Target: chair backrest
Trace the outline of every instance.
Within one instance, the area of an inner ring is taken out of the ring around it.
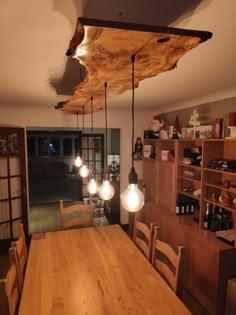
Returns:
[[[16,241],[11,242],[11,247],[15,247],[16,248],[17,260],[17,267],[19,267],[20,275],[20,288],[24,287],[23,286],[25,272],[28,258],[25,236],[23,228],[23,224],[19,224],[18,227],[18,231],[19,237],[18,235],[18,240]]]
[[[16,265],[17,279],[19,287],[20,294],[22,293],[23,287],[23,281],[21,269],[20,264],[20,260],[18,254],[17,255],[17,250],[16,246],[11,246],[9,249],[9,256],[10,266],[12,265]]]
[[[16,248],[12,246],[9,250],[10,263],[10,267],[8,271],[5,279],[1,279],[0,282],[5,284],[5,292],[7,299],[8,303],[9,315],[13,315],[17,314],[17,310],[19,305],[20,295],[20,285],[18,279],[19,281],[17,274],[17,266],[12,258],[12,257],[16,256]]]
[[[178,253],[176,253],[172,247],[168,244],[160,240],[158,235],[160,227],[155,226],[154,229],[153,250],[152,253],[152,264],[163,277],[178,296],[181,297],[182,292],[183,278],[184,259],[185,257],[186,247],[182,246],[178,246]]]
[[[18,237],[19,239],[22,238],[23,244],[23,248],[24,254],[26,258],[27,261],[28,259],[28,253],[26,244],[26,240],[24,230],[23,224],[21,223],[19,223],[18,226]]]
[[[63,200],[60,200],[60,213],[61,225],[61,229],[66,229],[71,227],[80,226],[92,226],[93,224],[93,208],[91,204],[83,205],[85,204],[77,204],[66,207],[64,207]]]
[[[133,237],[133,241],[143,253],[150,262],[151,260],[152,245],[153,239],[153,235],[155,223],[149,223],[149,226],[146,224],[140,221],[139,220],[138,214],[135,213],[134,222]]]

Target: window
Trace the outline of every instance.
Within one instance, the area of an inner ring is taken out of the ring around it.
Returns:
[[[63,141],[63,152],[64,156],[68,156],[72,155],[73,151],[72,150],[72,138],[64,138]]]
[[[82,138],[82,156],[83,160],[85,160],[89,169],[94,171],[93,172],[95,177],[98,182],[102,182],[103,175],[104,169],[104,135],[102,134],[94,134],[93,136],[88,134],[84,134]],[[86,186],[88,181],[88,177],[87,179],[83,179],[83,195],[85,196],[88,194]]]

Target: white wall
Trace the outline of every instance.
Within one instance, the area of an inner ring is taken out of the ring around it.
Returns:
[[[76,128],[76,119],[74,115],[65,115],[60,110],[56,110],[52,107],[54,106],[29,108],[19,104],[19,106],[15,107],[10,105],[0,106],[0,110],[1,114],[0,119],[0,126],[17,126],[26,128],[29,127],[48,127],[71,128]],[[120,128],[120,150],[121,186],[121,192],[126,189],[128,181],[128,176],[131,166],[132,141],[131,140],[131,115],[130,111],[112,111],[108,109],[108,128]],[[151,120],[151,116],[148,111],[142,112],[137,111],[135,114],[135,138],[139,136],[143,137],[143,130],[147,128]],[[94,128],[104,128],[104,112],[94,113]],[[128,215],[127,211],[121,209],[121,224],[128,224]],[[142,178],[142,162],[138,160],[135,164],[136,170],[140,179]],[[90,116],[86,114],[85,119],[85,127],[91,128],[91,123]]]

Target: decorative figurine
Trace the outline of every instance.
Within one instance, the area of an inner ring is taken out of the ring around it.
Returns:
[[[175,121],[173,132],[173,139],[177,139],[181,138],[181,131],[179,123],[178,115],[177,114]]]
[[[164,125],[164,121],[161,116],[156,115],[154,116],[153,117],[152,124],[151,128],[153,132],[153,134],[156,138],[160,138],[160,131],[163,129]]]
[[[196,120],[199,118],[199,112],[198,114],[197,110],[193,110],[193,113],[190,118],[189,125],[191,125],[193,128],[193,132],[194,138],[196,137],[197,127],[201,126],[200,125],[200,121]]]
[[[232,200],[230,192],[226,191],[222,191],[219,197],[219,201],[222,205],[226,205],[227,206],[231,205]]]

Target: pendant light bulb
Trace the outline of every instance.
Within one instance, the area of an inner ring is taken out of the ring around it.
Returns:
[[[133,166],[130,173],[129,174],[129,183],[127,189],[122,193],[120,197],[121,201],[121,204],[124,209],[131,212],[136,212],[140,210],[143,207],[144,203],[144,196],[141,190],[139,190],[137,183],[137,174]]]
[[[89,174],[89,170],[86,164],[84,164],[80,167],[79,172],[80,176],[84,178],[88,176]]]
[[[144,203],[144,198],[143,194],[138,188],[137,184],[129,184],[127,189],[122,193],[120,198],[121,200],[121,204],[124,209],[130,212],[136,212],[140,210],[143,207]]]
[[[114,195],[115,191],[113,186],[112,186],[108,177],[108,173],[106,173],[103,181],[102,185],[99,186],[98,191],[99,197],[104,200],[110,200]]]
[[[92,176],[87,185],[87,190],[91,195],[92,193],[92,195],[97,193],[98,189],[98,184],[93,175]]]
[[[80,156],[78,155],[75,160],[74,165],[79,168],[82,164],[83,162]]]

